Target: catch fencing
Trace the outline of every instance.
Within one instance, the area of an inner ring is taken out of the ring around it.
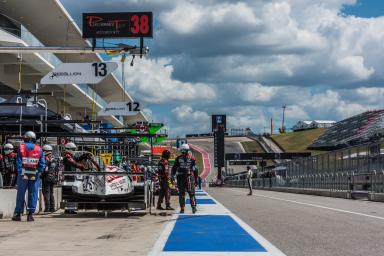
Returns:
[[[261,172],[255,173],[253,177],[253,187],[257,188],[280,187],[285,187],[309,189],[320,189],[340,191],[364,191],[378,193],[384,193],[384,143],[372,143],[348,148],[305,158],[295,159],[281,164],[271,171]],[[244,175],[234,175],[227,178],[225,182],[227,185],[244,187],[248,185]]]

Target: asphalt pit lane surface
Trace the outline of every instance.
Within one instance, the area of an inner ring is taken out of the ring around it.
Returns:
[[[110,234],[106,234],[108,235],[103,235],[96,238],[97,239],[107,239],[105,240],[111,239],[116,237],[116,235]]]

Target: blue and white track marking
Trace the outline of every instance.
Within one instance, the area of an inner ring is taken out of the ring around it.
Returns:
[[[172,219],[163,231],[149,255],[175,256],[198,255],[230,255],[281,256],[285,255],[248,225],[240,219],[207,193],[199,190],[196,194],[198,212],[192,215],[191,209],[187,203],[185,214],[173,214]],[[210,203],[204,204],[208,199]]]

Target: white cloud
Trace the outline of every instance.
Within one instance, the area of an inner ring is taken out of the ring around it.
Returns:
[[[202,123],[209,122],[210,118],[208,114],[205,112],[199,111],[195,111],[189,106],[185,105],[181,105],[173,109],[172,112],[174,115],[177,121],[182,122],[195,122]]]
[[[135,67],[125,66],[128,91],[151,107],[151,103],[164,104],[171,104],[173,109],[169,126],[177,132],[209,131],[210,112],[227,113],[229,127],[252,127],[259,130],[269,125],[270,117],[274,119],[276,124],[281,122],[281,105],[288,105],[286,114],[288,125],[302,119],[333,119],[338,120],[369,109],[383,108],[384,84],[384,70],[381,65],[384,61],[384,17],[366,19],[342,14],[342,6],[356,4],[357,0],[253,0],[235,1],[223,0],[133,1],[126,2],[119,0],[103,1],[91,0],[84,1],[62,0],[79,6],[85,2],[92,3],[92,9],[99,3],[101,11],[118,11],[123,8],[132,9],[141,9],[151,7],[155,15],[155,37],[150,41],[151,55],[148,59],[135,59]]]
[[[271,100],[272,98],[276,93],[278,89],[277,87],[267,87],[260,85],[262,84],[255,83],[257,84],[241,85],[236,87],[237,90],[240,95],[240,96],[244,101],[253,102],[267,102]]]
[[[171,111],[179,128],[174,129],[171,131],[173,135],[174,134],[182,135],[188,133],[204,133],[209,132],[209,128],[211,124],[211,120],[209,115],[203,111],[194,110],[191,106],[185,105],[180,106],[176,107]]]
[[[170,64],[170,60],[165,58],[153,59],[144,59],[136,59],[133,67],[125,64],[125,74],[128,90],[139,97],[144,101],[148,103],[164,103],[172,101],[210,100],[215,98],[215,92],[212,86],[202,83],[191,83],[178,81],[172,78],[173,68]]]

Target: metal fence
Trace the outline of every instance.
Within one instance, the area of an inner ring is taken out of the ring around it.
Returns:
[[[306,158],[298,159],[280,164],[276,170],[269,173],[258,174],[254,174],[253,187],[287,187],[317,189],[323,189],[341,191],[364,191],[380,193],[384,193],[384,143],[374,143],[365,145],[357,146],[335,151]],[[225,183],[236,186],[246,186],[246,181],[241,177],[232,176]]]

